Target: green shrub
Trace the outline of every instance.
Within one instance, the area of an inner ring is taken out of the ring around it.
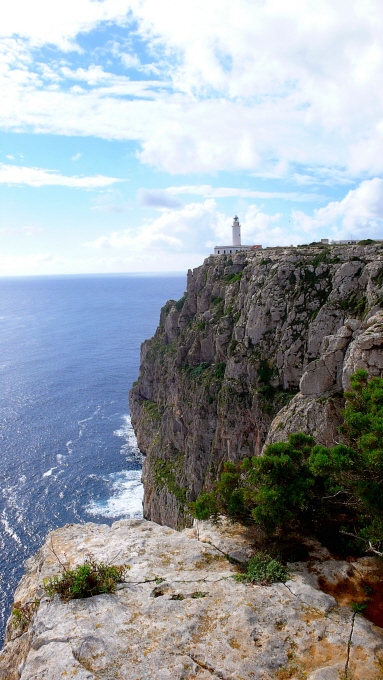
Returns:
[[[187,374],[192,378],[196,378],[200,377],[203,372],[210,367],[210,363],[206,362],[201,362],[198,366],[194,367],[187,367],[186,370]]]
[[[157,403],[152,401],[148,399],[143,402],[143,408],[146,413],[152,418],[155,420],[161,420],[161,414],[158,406]]]
[[[175,306],[177,310],[177,311],[181,311],[187,298],[187,296],[184,296],[179,299],[179,300],[175,302]]]
[[[40,601],[36,598],[23,604],[16,603],[12,610],[11,615],[11,628],[17,628],[21,627],[24,629],[28,627],[33,618],[34,614],[37,610],[39,606]]]
[[[358,245],[370,245],[376,243],[376,241],[371,239],[364,239],[360,241],[359,240]]]
[[[212,306],[216,306],[222,304],[220,303],[224,303],[224,298],[220,297],[221,296],[213,297],[212,295],[211,302]]]
[[[231,284],[241,280],[243,271],[240,272],[236,274],[230,274],[225,277],[226,282]]]
[[[219,380],[223,380],[226,368],[226,363],[224,362],[220,362],[215,365],[215,367],[214,376]]]
[[[47,595],[52,598],[57,593],[63,601],[68,601],[72,599],[81,599],[104,593],[110,593],[115,592],[117,583],[122,582],[128,569],[130,569],[129,565],[122,565],[118,566],[106,564],[102,562],[97,562],[93,556],[89,555],[85,560],[84,563],[77,566],[72,570],[63,568],[62,573],[44,580],[44,589]]]
[[[153,473],[154,479],[157,485],[176,497],[180,503],[185,503],[186,497],[187,489],[179,484],[179,478],[181,477],[184,464],[184,456],[180,455],[173,460],[169,460],[158,458],[153,461]]]
[[[330,250],[329,248],[324,248],[321,253],[317,254],[313,259],[311,263],[315,270],[320,264],[321,264],[329,262],[329,258]]]
[[[234,576],[234,580],[256,583],[262,585],[268,585],[272,583],[279,582],[285,583],[289,577],[289,570],[277,559],[272,557],[266,553],[262,552],[257,552],[251,559],[248,564],[246,574],[239,574]]]
[[[330,535],[332,530],[338,534],[338,548],[343,535],[352,537],[355,550],[365,550],[383,555],[383,378],[369,379],[366,371],[358,370],[351,378],[351,389],[345,393],[346,405],[341,432],[346,442],[330,448],[315,444],[314,438],[301,433],[290,435],[288,441],[269,445],[262,456],[244,459],[236,464],[227,461],[220,477],[211,490],[200,495],[190,507],[193,515],[199,520],[224,514],[242,522],[255,522],[270,534],[280,534],[293,530],[311,531],[323,536]],[[345,545],[348,551],[352,544],[348,541]]]

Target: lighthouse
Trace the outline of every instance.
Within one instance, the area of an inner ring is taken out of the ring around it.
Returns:
[[[241,246],[241,238],[240,225],[237,214],[234,218],[232,226],[232,245],[235,246]]]
[[[259,245],[241,245],[241,226],[237,215],[235,215],[233,220],[232,229],[232,245],[215,246],[214,251],[214,255],[231,255],[240,252],[248,251],[253,250],[261,250],[263,246]]]

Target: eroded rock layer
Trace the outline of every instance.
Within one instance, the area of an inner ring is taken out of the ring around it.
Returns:
[[[142,344],[140,375],[130,394],[131,415],[140,448],[146,456],[143,469],[145,518],[177,528],[190,524],[186,503],[192,500],[217,477],[224,461],[260,454],[264,443],[286,439],[288,433],[300,430],[313,434],[320,443],[332,444],[337,440],[344,389],[349,386],[349,376],[359,367],[366,368],[371,375],[381,375],[383,368],[383,330],[381,309],[383,300],[383,252],[381,244],[366,246],[320,246],[266,249],[259,252],[207,258],[202,266],[188,273],[187,291],[181,300],[168,302],[161,312],[160,324],[153,338]]]

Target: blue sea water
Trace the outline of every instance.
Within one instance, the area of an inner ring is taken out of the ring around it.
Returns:
[[[23,561],[41,546],[48,531],[70,522],[114,522],[117,518],[142,516],[141,457],[129,419],[128,392],[138,374],[140,343],[152,335],[158,323],[160,308],[168,299],[181,297],[185,286],[185,276],[159,276],[117,275],[100,276],[0,278],[0,410],[0,610],[2,635],[15,587],[23,571]]]

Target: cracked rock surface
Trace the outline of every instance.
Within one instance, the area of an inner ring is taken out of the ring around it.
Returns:
[[[39,607],[28,627],[13,628],[8,624],[7,642],[0,657],[0,678],[8,680],[57,680],[74,678],[79,680],[337,680],[343,676],[357,680],[379,680],[383,650],[382,630],[352,612],[350,606],[339,606],[335,598],[319,589],[317,576],[326,574],[326,555],[321,557],[317,571],[304,562],[293,565],[291,579],[285,584],[275,584],[269,587],[237,583],[232,577],[236,570],[223,553],[245,557],[250,547],[245,529],[234,526],[219,528],[204,523],[183,533],[143,520],[122,520],[109,527],[105,525],[69,525],[51,533],[42,549],[27,562],[26,572],[15,594],[19,606],[36,596],[42,597],[42,578],[59,572],[57,557],[74,567],[89,551],[100,561],[131,564],[125,582],[116,593],[63,603],[57,597],[51,601],[43,597]],[[334,561],[328,559],[328,578],[334,582],[337,571]],[[339,563],[340,575],[343,579],[347,569],[344,563]]]

